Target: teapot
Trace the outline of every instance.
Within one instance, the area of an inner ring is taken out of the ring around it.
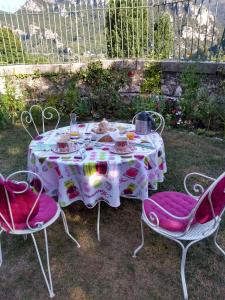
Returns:
[[[146,135],[150,133],[151,131],[156,129],[156,125],[154,120],[148,112],[141,112],[137,114],[135,120],[135,132],[140,135]]]

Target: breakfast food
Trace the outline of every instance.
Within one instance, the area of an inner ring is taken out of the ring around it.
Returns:
[[[105,119],[103,119],[98,125],[98,127],[94,129],[95,132],[99,134],[101,134],[106,133],[109,129],[109,125],[107,120]]]
[[[114,142],[117,137],[119,136],[119,130],[113,127],[111,127],[109,126],[109,122],[105,119],[103,119],[98,125],[98,126],[92,129],[92,139],[95,140],[99,142],[110,143]]]
[[[111,136],[107,134],[107,135],[102,136],[102,137],[97,141],[102,142],[110,143],[114,141],[112,137]]]

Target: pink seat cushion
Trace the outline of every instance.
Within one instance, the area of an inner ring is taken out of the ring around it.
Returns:
[[[223,176],[216,185],[212,193],[211,198],[213,206],[215,213],[216,216],[220,215],[220,214],[225,206],[225,176]],[[213,216],[212,211],[209,200],[209,193],[207,193],[198,209],[196,213],[196,220],[200,223],[205,223],[211,220],[212,220]]]
[[[169,192],[163,192],[157,193],[151,197],[154,201],[166,210],[172,214],[179,217],[183,217],[189,215],[192,209],[196,206],[197,202],[195,199],[183,193],[177,192],[173,192],[167,191]],[[159,220],[159,226],[164,229],[175,232],[180,232],[185,231],[189,220],[179,220],[175,219],[164,212],[153,203],[145,199],[144,204],[144,211],[149,220],[149,213],[154,212],[157,216]],[[197,223],[193,219],[192,224]]]
[[[6,192],[7,191],[11,208],[13,219],[15,223],[19,223],[26,222],[26,219],[31,210],[34,205],[37,198],[37,194],[30,189],[28,189],[24,192],[19,194],[15,194],[14,192],[21,192],[26,189],[26,184],[20,184],[10,181],[11,180],[6,181],[0,180],[0,212],[8,223],[11,224],[11,220],[9,208],[7,203]],[[39,203],[37,202],[33,210],[31,218],[33,217],[38,213],[39,207]],[[0,219],[1,222],[1,216]]]
[[[39,202],[39,208],[37,214],[30,218],[29,221],[29,225],[33,228],[37,228],[39,222],[40,223],[44,224],[46,223],[52,219],[56,214],[58,209],[58,207],[55,201],[50,197],[44,194],[43,193],[40,197]],[[15,222],[15,228],[16,230],[29,229],[26,223],[26,220],[22,222]],[[4,228],[4,229],[8,231],[10,229],[4,224],[2,224]]]

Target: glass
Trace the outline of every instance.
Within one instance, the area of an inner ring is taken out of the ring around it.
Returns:
[[[70,116],[70,136],[73,140],[73,138],[78,138],[79,136],[79,132],[77,122],[77,117],[75,113],[71,113]]]

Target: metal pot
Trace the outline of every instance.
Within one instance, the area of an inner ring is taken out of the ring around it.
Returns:
[[[137,114],[135,120],[135,132],[140,135],[146,135],[150,133],[150,132],[156,128],[155,122],[153,118],[151,117],[149,113],[145,112],[141,112]]]

